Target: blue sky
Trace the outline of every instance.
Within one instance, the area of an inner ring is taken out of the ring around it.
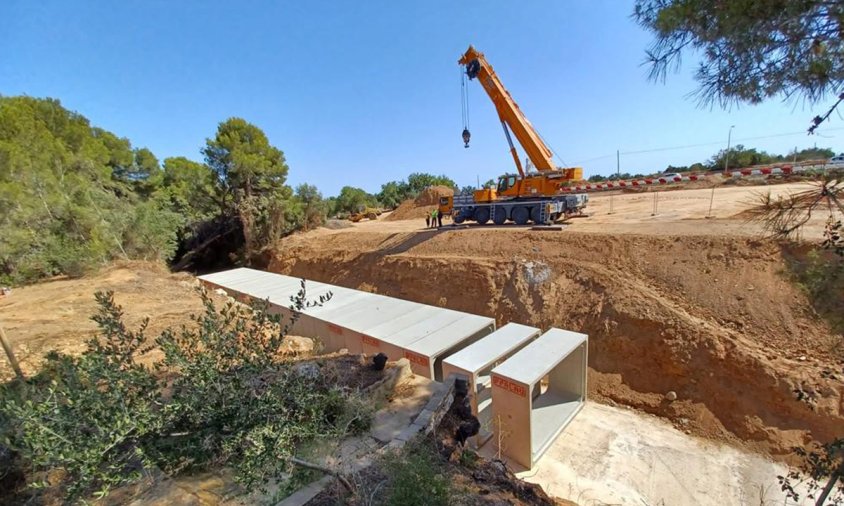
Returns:
[[[531,122],[566,164],[583,164],[586,175],[615,172],[615,150],[623,153],[702,144],[706,146],[621,155],[622,172],[649,172],[703,160],[725,145],[729,127],[734,124],[733,141],[775,152],[816,145],[841,151],[844,126],[837,117],[812,138],[803,133],[817,111],[800,103],[771,102],[727,111],[701,108],[687,95],[695,89],[693,57],[665,85],[647,81],[647,68],[640,66],[651,37],[631,21],[632,1],[515,1],[336,2],[90,1],[53,1],[4,0],[0,5],[0,94],[57,98],[98,125],[153,150],[158,157],[184,156],[201,161],[199,150],[221,120],[237,115],[261,127],[274,145],[283,150],[290,166],[289,183],[315,183],[328,197],[347,184],[376,192],[382,183],[418,171],[447,174],[462,185],[493,178],[513,167],[493,106],[476,82],[470,83],[471,149],[462,148],[458,58],[471,42],[484,53]]]

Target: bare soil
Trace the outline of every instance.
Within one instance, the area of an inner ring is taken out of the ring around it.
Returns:
[[[115,301],[124,308],[125,322],[129,328],[137,328],[146,316],[150,318],[147,336],[154,338],[164,329],[189,322],[189,315],[202,312],[202,304],[196,292],[195,277],[185,273],[170,274],[163,265],[144,262],[125,262],[116,264],[94,275],[78,279],[59,278],[23,287],[15,287],[10,295],[0,298],[0,323],[4,328],[25,374],[34,374],[40,367],[44,354],[52,350],[73,354],[85,349],[85,341],[94,336],[97,326],[90,318],[98,308],[93,294],[97,291],[115,291]],[[13,374],[4,357],[0,362],[0,380],[10,379]]]
[[[426,215],[430,215],[431,212],[438,207],[440,197],[453,195],[453,190],[445,186],[433,186],[426,189],[414,199],[409,199],[403,202],[392,212],[385,217],[386,221],[409,220],[417,219],[424,220]]]
[[[753,225],[730,217],[746,209],[756,190],[752,188],[721,188],[716,193],[713,220],[703,219],[708,207],[709,190],[675,190],[671,215],[649,216],[650,196],[615,196],[613,215],[607,215],[608,197],[595,198],[590,205],[594,217],[577,221],[561,232],[536,232],[514,226],[420,231],[417,222],[399,221],[338,231],[321,230],[289,237],[281,242],[269,265],[269,270],[494,317],[499,324],[514,321],[546,328],[554,326],[590,334],[590,395],[599,401],[627,405],[665,417],[694,434],[743,446],[783,458],[810,439],[828,440],[839,435],[844,419],[842,340],[818,315],[804,293],[789,278],[788,257],[794,252],[761,236]],[[816,391],[819,400],[814,408],[795,399],[794,391],[801,388]],[[664,399],[670,390],[679,396],[673,403]],[[803,184],[774,187],[783,192]]]

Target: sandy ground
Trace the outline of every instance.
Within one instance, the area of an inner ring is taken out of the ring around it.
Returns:
[[[762,232],[758,224],[748,223],[739,214],[756,203],[760,196],[770,192],[774,198],[813,188],[810,182],[767,186],[744,186],[740,187],[718,186],[713,193],[711,189],[699,189],[619,194],[610,195],[601,193],[590,194],[590,200],[587,209],[588,219],[573,219],[572,230],[611,233],[640,233],[664,235],[696,235],[700,234],[757,235]],[[824,216],[818,216],[809,223],[803,232],[806,238],[820,237],[825,221]],[[712,208],[710,214],[710,200],[712,200]]]
[[[571,500],[582,506],[605,504],[620,505],[689,505],[736,506],[752,504],[762,506],[787,504],[776,477],[786,472],[785,466],[758,455],[741,451],[736,448],[688,436],[660,419],[625,409],[588,402],[580,413],[557,439],[532,470],[517,472],[518,477],[542,486],[549,495]],[[494,457],[493,445],[487,444],[481,451],[485,456]],[[812,504],[808,501],[798,504]]]
[[[85,350],[85,341],[95,335],[96,325],[90,318],[97,309],[94,292],[114,290],[116,303],[124,308],[125,322],[130,329],[136,329],[145,317],[150,317],[150,324],[145,335],[152,341],[165,328],[189,322],[189,315],[203,311],[201,301],[196,291],[194,277],[184,273],[171,274],[163,266],[144,262],[128,262],[118,264],[95,275],[77,279],[55,279],[28,286],[14,288],[11,294],[0,299],[0,323],[4,328],[25,374],[31,374],[37,371],[46,353],[53,350],[74,354]],[[5,360],[0,360],[0,380],[12,378],[12,372]]]
[[[707,218],[712,193],[711,189],[698,189],[632,193],[592,193],[586,211],[588,218],[572,219],[566,230],[610,234],[761,236],[763,231],[757,224],[749,223],[738,215],[756,202],[760,195],[769,192],[775,197],[812,188],[811,183],[791,183],[768,186],[718,186],[715,191],[712,207],[711,218]],[[379,220],[359,222],[353,226],[363,231],[405,232],[425,229],[424,217],[410,220],[389,220],[390,213],[385,213]],[[820,238],[826,218],[818,215],[805,227],[804,238]],[[509,224],[501,227],[490,225],[482,227],[470,226],[471,228],[514,230],[524,228]],[[343,231],[320,229],[317,233],[335,233]],[[657,211],[654,215],[654,195],[657,201]],[[444,225],[451,224],[445,220]]]

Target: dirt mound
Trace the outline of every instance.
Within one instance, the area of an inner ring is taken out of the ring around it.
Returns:
[[[628,405],[671,419],[681,430],[783,456],[812,437],[825,441],[839,435],[844,416],[841,353],[840,340],[817,315],[804,294],[786,279],[787,266],[782,249],[773,242],[737,237],[608,235],[580,233],[538,234],[525,231],[468,229],[437,234],[352,232],[286,238],[269,270],[494,317],[499,324],[511,321],[547,328],[551,326],[582,331],[590,335],[590,394],[594,400]],[[814,409],[795,399],[794,390],[811,388],[819,398]],[[665,400],[668,391],[677,392],[677,401]]]
[[[414,199],[408,199],[401,203],[385,220],[390,221],[420,219],[424,219],[426,215],[431,213],[438,205],[440,197],[453,195],[453,189],[443,186],[430,186],[423,191]]]

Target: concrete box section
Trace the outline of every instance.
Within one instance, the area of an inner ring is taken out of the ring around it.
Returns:
[[[502,453],[527,468],[531,468],[582,407],[586,399],[586,381],[588,353],[588,335],[557,329],[551,329],[492,370],[492,403],[494,408],[492,426]]]
[[[473,413],[479,420],[481,427],[478,435],[472,439],[476,447],[480,447],[492,436],[491,427],[492,415],[491,372],[494,367],[511,356],[540,335],[540,329],[515,323],[510,323],[460,351],[443,359],[442,374],[444,378],[454,373],[468,378]]]
[[[409,358],[413,372],[431,379],[442,379],[441,361],[443,356],[459,350],[495,330],[494,319],[313,281],[305,281],[306,300],[313,300],[322,295],[331,294],[331,300],[320,306],[305,308],[290,333],[320,339],[327,353],[346,348],[352,353],[376,354],[383,351],[391,360]],[[239,268],[198,277],[202,282],[209,286],[222,289],[241,302],[253,298],[270,301],[270,311],[288,318],[292,316],[292,300],[301,290],[301,278],[243,268]]]

